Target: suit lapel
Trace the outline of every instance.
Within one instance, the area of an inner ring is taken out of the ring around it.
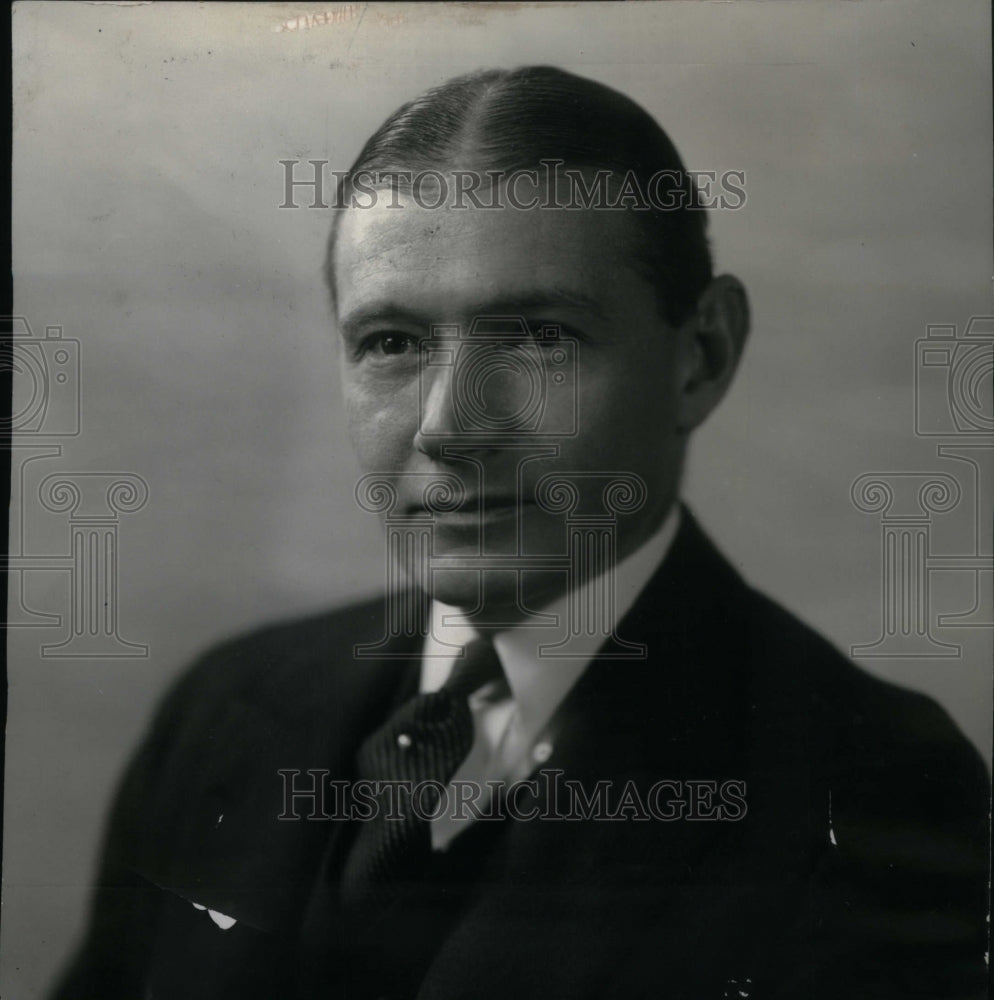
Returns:
[[[649,651],[645,660],[631,661],[595,658],[555,714],[550,727],[555,736],[556,750],[547,766],[563,766],[581,773],[609,772],[616,775],[646,767],[658,772],[659,766],[697,770],[722,766],[741,750],[741,677],[737,647],[743,636],[741,608],[746,589],[740,578],[709,542],[686,509],[669,555],[618,627],[618,634],[629,641],[644,643]]]

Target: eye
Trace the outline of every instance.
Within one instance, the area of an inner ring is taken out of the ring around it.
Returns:
[[[414,342],[412,338],[404,334],[394,333],[386,333],[388,334],[379,335],[376,342],[381,352],[386,355],[390,355],[403,354],[414,347]]]
[[[370,356],[374,359],[402,356],[418,352],[417,339],[411,335],[398,331],[378,331],[363,339],[359,346],[359,357]]]
[[[531,336],[541,347],[550,348],[558,346],[564,340],[584,340],[583,334],[576,328],[558,321],[540,319],[530,320],[527,324]]]

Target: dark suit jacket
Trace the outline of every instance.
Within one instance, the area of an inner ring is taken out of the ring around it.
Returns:
[[[499,998],[763,998],[980,997],[984,993],[988,778],[979,757],[936,703],[868,676],[774,603],[748,587],[686,515],[668,558],[618,629],[623,638],[648,644],[646,661],[594,660],[556,714],[556,748],[543,766],[592,787],[599,780],[646,789],[661,779],[743,780],[748,811],[736,821],[587,820],[480,823],[456,840],[474,873],[462,892],[436,894],[406,918],[422,962],[406,991],[422,1000]],[[123,783],[112,815],[87,936],[54,995],[59,1000],[176,1000],[362,996],[371,979],[358,973],[335,907],[336,858],[354,825],[341,820],[279,821],[284,807],[282,769],[324,769],[332,779],[349,779],[358,742],[381,722],[417,666],[419,636],[393,647],[409,659],[355,660],[352,645],[383,635],[383,605],[379,600],[310,620],[268,628],[218,648],[186,674],[165,700]],[[385,976],[378,991],[404,993],[388,974],[407,934],[372,941]],[[238,919],[236,926],[222,931],[191,900]]]

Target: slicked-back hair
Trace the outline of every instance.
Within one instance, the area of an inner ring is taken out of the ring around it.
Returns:
[[[713,275],[707,236],[707,219],[696,187],[668,136],[650,115],[632,99],[605,85],[550,66],[531,66],[510,70],[483,70],[454,78],[421,94],[395,111],[368,140],[347,174],[339,177],[336,205],[347,205],[355,176],[362,172],[475,170],[509,172],[540,169],[543,163],[561,161],[560,171],[610,171],[614,178],[634,177],[641,192],[647,190],[653,177],[663,174],[668,188],[663,208],[655,198],[648,208],[622,208],[633,221],[632,259],[628,262],[656,288],[659,313],[668,324],[678,326],[691,315]],[[333,303],[336,295],[333,258],[340,212],[336,210],[327,248],[325,272]],[[605,258],[606,268],[615,263]]]

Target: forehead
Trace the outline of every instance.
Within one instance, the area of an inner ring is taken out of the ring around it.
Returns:
[[[518,291],[547,288],[578,299],[597,299],[609,310],[613,298],[633,292],[629,285],[649,286],[633,267],[634,240],[631,221],[621,212],[553,209],[426,208],[401,194],[398,208],[389,194],[384,194],[372,207],[344,209],[335,245],[334,266],[339,316],[345,316],[371,302],[398,300],[407,308],[444,309],[450,315],[472,310],[483,303],[500,299],[513,300]]]

